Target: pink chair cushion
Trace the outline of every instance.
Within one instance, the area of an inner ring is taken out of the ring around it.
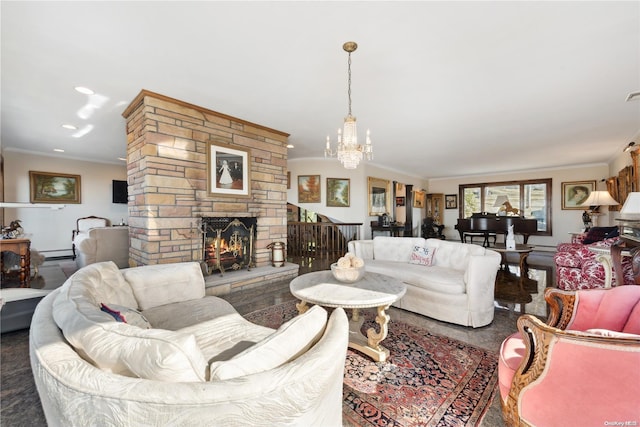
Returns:
[[[519,332],[511,335],[504,340],[501,346],[499,357],[499,388],[501,397],[505,402],[506,400],[510,389],[514,374],[526,352],[526,347]]]
[[[551,357],[547,360],[547,366],[539,379],[523,389],[520,394],[521,410],[521,417],[532,425],[543,426],[565,425],[580,426],[603,426],[614,417],[617,420],[637,420],[640,413],[640,381],[630,380],[630,376],[637,372],[640,365],[640,353],[631,348],[611,348],[597,344],[575,345],[563,339],[558,339],[550,350]],[[549,408],[550,396],[552,396],[553,408]],[[563,415],[568,418],[562,420]]]
[[[600,289],[594,289],[578,292],[574,317],[566,329],[585,331],[589,329],[606,329],[621,332],[640,334],[640,286],[634,285],[625,285],[608,290]]]

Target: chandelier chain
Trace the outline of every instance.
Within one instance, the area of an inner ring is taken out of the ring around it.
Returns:
[[[352,116],[352,110],[351,105],[352,107],[351,90],[351,52],[349,52],[348,55],[348,116]]]

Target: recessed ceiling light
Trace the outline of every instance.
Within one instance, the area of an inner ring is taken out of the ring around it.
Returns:
[[[66,150],[63,149],[54,149],[53,151],[62,153]]]
[[[62,127],[66,129],[75,130],[77,129],[77,127],[71,124],[63,124]]]
[[[94,94],[94,91],[88,88],[82,86],[78,86],[74,88],[74,89],[80,93],[88,95],[90,95]]]
[[[287,144],[286,148],[290,148],[288,149],[294,148],[294,145],[290,144]]]

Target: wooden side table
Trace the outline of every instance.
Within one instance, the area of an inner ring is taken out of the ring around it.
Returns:
[[[527,245],[521,244],[516,244],[515,249],[507,249],[505,244],[495,244],[494,247],[488,248],[500,253],[502,259],[501,263],[504,269],[508,270],[506,258],[506,254],[510,252],[519,253],[519,261],[520,277],[527,277],[528,269],[528,265],[526,261],[527,256],[533,251],[533,247]]]
[[[18,254],[20,258],[20,271],[19,275],[20,287],[30,287],[30,239],[0,239],[0,271],[2,275],[3,283],[4,281],[4,257],[3,252],[6,251],[12,252]]]

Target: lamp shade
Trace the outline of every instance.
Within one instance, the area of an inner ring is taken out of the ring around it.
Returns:
[[[640,192],[630,192],[627,197],[620,212],[620,220],[640,220]]]
[[[616,205],[620,204],[616,200],[612,198],[608,191],[592,191],[586,201],[579,206],[589,207],[590,206],[605,206]]]
[[[509,202],[508,197],[505,195],[498,195],[494,203],[493,207],[499,207],[503,205],[504,203]]]

